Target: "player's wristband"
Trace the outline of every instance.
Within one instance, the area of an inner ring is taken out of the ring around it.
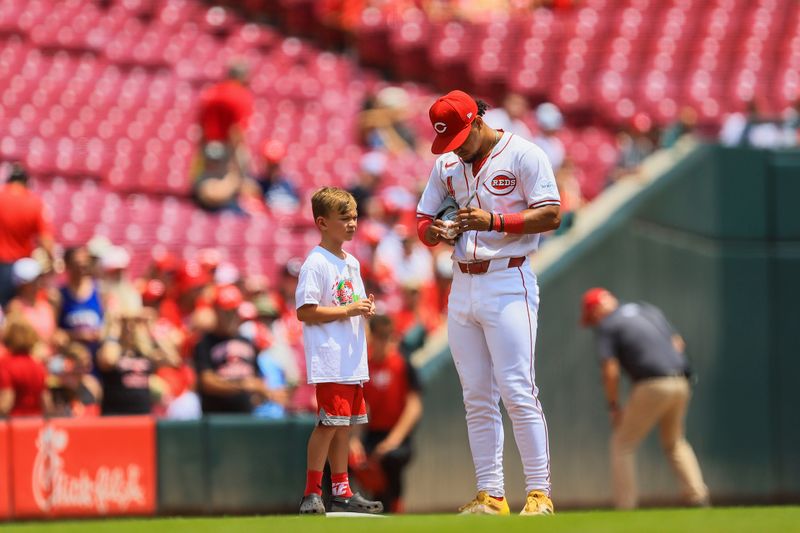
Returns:
[[[438,244],[439,240],[433,241],[429,241],[426,237],[426,233],[428,228],[433,225],[433,219],[426,217],[418,217],[417,222],[417,227],[418,235],[421,241],[427,246],[432,247]]]
[[[524,226],[524,217],[523,213],[514,213],[510,214],[501,215],[504,227],[503,232],[521,234],[525,233]]]
[[[490,218],[489,225],[487,229],[487,231],[490,231],[494,230],[495,221],[495,217],[494,213],[490,212]]]

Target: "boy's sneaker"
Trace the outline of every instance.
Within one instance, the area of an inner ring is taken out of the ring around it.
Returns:
[[[500,500],[493,497],[484,491],[479,491],[476,498],[459,508],[459,513],[463,515],[475,514],[498,515],[510,515],[510,510],[506,498]]]
[[[303,497],[301,501],[299,513],[302,514],[326,514],[325,507],[321,496],[317,494],[313,493]]]
[[[383,512],[383,504],[379,501],[369,501],[358,493],[354,493],[350,498],[338,497],[332,497],[330,508],[330,512],[347,512],[371,514],[379,514]]]
[[[526,516],[549,515],[554,514],[554,507],[551,500],[543,491],[533,490],[527,494],[525,506],[520,515]]]

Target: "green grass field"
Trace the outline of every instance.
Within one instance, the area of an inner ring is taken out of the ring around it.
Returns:
[[[551,517],[466,517],[447,515],[415,515],[379,518],[333,518],[286,516],[94,520],[88,521],[30,522],[0,526],[1,531],[79,533],[111,532],[116,533],[140,532],[153,533],[170,532],[203,533],[207,532],[244,533],[254,532],[331,533],[355,533],[373,531],[384,533],[421,531],[462,533],[500,531],[504,533],[525,532],[559,533],[572,532],[611,533],[634,532],[640,533],[663,532],[745,532],[750,533],[773,532],[800,532],[800,507],[759,507],[667,510],[647,510],[631,512],[600,511],[584,512],[564,512]]]

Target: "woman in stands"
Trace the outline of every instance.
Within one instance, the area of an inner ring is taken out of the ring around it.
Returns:
[[[94,356],[99,346],[103,325],[104,315],[99,288],[99,282],[91,275],[91,260],[88,250],[84,247],[76,247],[65,250],[64,259],[67,276],[67,283],[60,288],[61,298],[61,305],[59,313],[58,326],[68,334],[70,340],[80,342],[86,345]]]
[[[37,358],[44,361],[52,354],[52,348],[56,335],[56,320],[54,308],[48,299],[41,282],[42,268],[38,261],[32,258],[24,258],[16,261],[12,268],[12,280],[15,287],[15,295],[8,304],[8,311],[10,315],[19,314],[25,318],[35,330],[40,341],[35,349]]]
[[[43,364],[32,357],[33,348],[39,340],[35,330],[23,316],[16,315],[9,317],[2,340],[9,354],[0,360],[0,416],[40,416],[51,411],[51,398],[45,385],[46,370]]]

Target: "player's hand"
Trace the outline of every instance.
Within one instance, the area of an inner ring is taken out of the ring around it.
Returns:
[[[345,306],[347,317],[364,316],[371,316],[370,313],[374,313],[374,303],[368,298],[366,299],[361,299]]]
[[[490,225],[490,213],[481,209],[473,207],[465,207],[458,210],[456,220],[460,232],[471,230],[486,231],[491,230]]]
[[[455,246],[455,238],[448,238],[448,226],[445,220],[439,219],[435,219],[432,225],[428,227],[426,237],[429,242],[444,242],[452,246]]]

